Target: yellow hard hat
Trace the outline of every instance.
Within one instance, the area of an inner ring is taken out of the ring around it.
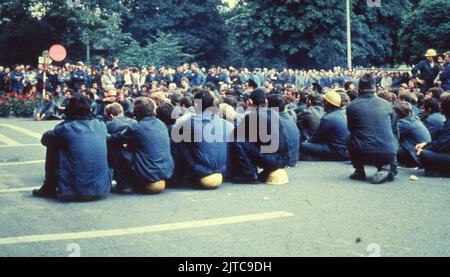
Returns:
[[[107,97],[113,97],[117,96],[117,91],[115,90],[111,90],[107,93]]]
[[[200,186],[205,189],[215,189],[219,187],[222,183],[223,182],[223,178],[222,174],[218,173],[217,174],[213,174],[202,178],[200,180]]]
[[[160,193],[164,190],[166,186],[166,182],[163,180],[160,181],[148,184],[144,186],[144,192],[150,194],[156,194]]]
[[[341,98],[340,94],[335,91],[329,91],[324,95],[324,99],[329,103],[333,105],[333,106],[340,107],[341,103]]]
[[[278,169],[268,174],[267,182],[265,183],[272,185],[283,185],[288,183],[289,181],[287,173],[284,169]]]
[[[433,57],[437,56],[437,52],[433,49],[429,49],[429,51],[428,49],[425,55],[425,57]]]

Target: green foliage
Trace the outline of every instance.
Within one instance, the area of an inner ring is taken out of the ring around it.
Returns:
[[[165,66],[176,66],[187,61],[192,60],[193,56],[183,52],[183,48],[180,44],[180,42],[177,38],[170,34],[158,33],[158,36],[152,41],[148,42],[145,47],[141,47],[137,41],[133,41],[120,53],[120,57],[122,64],[130,66],[145,66],[154,65],[158,67]]]
[[[277,64],[293,66],[307,66],[329,68],[337,65],[346,66],[346,36],[345,1],[339,0],[320,0],[316,1],[282,0],[278,1],[262,0],[247,0],[239,2],[237,8],[230,12],[230,16],[226,21],[229,33],[233,34],[243,57],[261,57],[257,59],[249,59],[250,65],[257,66]],[[394,46],[396,37],[396,29],[400,22],[401,15],[407,11],[410,6],[409,0],[383,0],[381,8],[368,8],[366,1],[352,1],[352,36],[354,60],[356,65],[379,64],[391,60],[393,55],[392,50]]]
[[[125,5],[129,11],[126,23],[126,30],[132,33],[134,38],[142,45],[151,40],[161,32],[170,35],[178,40],[183,47],[183,52],[195,56],[196,61],[212,63],[223,60],[224,50],[224,44],[226,40],[222,15],[219,11],[222,0],[142,0],[140,1],[126,1]]]
[[[438,53],[442,53],[450,49],[450,2],[447,0],[422,0],[416,10],[415,10],[404,19],[403,27],[401,28],[399,37],[400,37],[399,45],[400,50],[399,54],[400,58],[408,62],[416,62],[424,58],[423,56],[427,49],[434,48]]]

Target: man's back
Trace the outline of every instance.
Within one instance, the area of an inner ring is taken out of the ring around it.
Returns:
[[[106,141],[107,131],[105,125],[97,120],[81,119],[79,120],[66,121],[59,125],[53,130],[45,133],[42,138],[42,143],[48,147],[57,147],[59,151],[58,178],[58,191],[61,196],[67,196],[88,195],[92,196],[105,194],[110,189],[110,179],[107,161],[107,150]]]
[[[391,104],[383,99],[377,97],[369,92],[362,94],[346,108],[349,132],[351,132],[350,137],[349,149],[366,153],[396,153],[398,149],[398,144],[397,140],[398,134],[395,115]]]

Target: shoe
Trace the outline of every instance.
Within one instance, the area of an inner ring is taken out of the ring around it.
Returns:
[[[128,187],[125,187],[115,186],[111,188],[111,192],[112,194],[125,195],[129,195],[134,193],[133,189]]]
[[[382,169],[372,176],[370,180],[372,184],[381,184],[388,181],[391,182],[394,180],[394,175],[389,171],[385,169]]]
[[[43,185],[40,189],[36,189],[32,191],[32,195],[35,197],[42,198],[50,198],[52,199],[57,198],[57,194],[56,191],[51,191],[44,188],[44,186]]]
[[[354,173],[349,176],[349,178],[353,180],[364,181],[366,180],[366,174],[363,172],[359,172],[361,171],[356,170]]]
[[[233,179],[233,183],[240,184],[259,184],[260,182],[257,174],[251,174],[249,175],[244,175],[236,177]]]

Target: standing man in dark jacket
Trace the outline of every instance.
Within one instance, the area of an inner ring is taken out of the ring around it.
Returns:
[[[81,85],[86,84],[88,78],[87,74],[83,69],[84,65],[82,62],[78,62],[77,65],[76,69],[70,74],[71,82],[71,88],[75,91],[76,91],[80,90],[81,86]]]
[[[341,98],[338,92],[330,91],[324,96],[324,109],[326,113],[321,120],[319,126],[310,139],[302,145],[301,152],[301,156],[302,160],[312,160],[335,161],[344,161],[349,159],[347,148],[349,133],[347,126],[347,119],[344,111],[340,108],[341,104]]]
[[[447,119],[443,129],[440,135],[430,143],[425,142],[417,145],[416,147],[417,153],[425,169],[425,175],[433,177],[443,177],[441,176],[449,177],[450,175],[450,103],[450,92],[445,92],[447,93],[442,94],[440,99],[441,101],[441,110]]]
[[[419,85],[420,91],[425,94],[428,90],[428,89],[434,86],[434,82],[440,71],[438,63],[434,60],[437,55],[436,50],[430,49],[425,53],[426,60],[423,60],[416,65],[412,70],[413,78],[416,78]]]
[[[174,167],[174,163],[171,154],[169,136],[165,124],[155,117],[156,104],[149,98],[145,97],[137,98],[134,104],[134,114],[138,122],[125,130],[125,131],[113,134],[108,139],[108,145],[111,159],[115,160],[118,166],[114,168],[114,178],[118,184],[112,191],[113,193],[122,194],[132,193],[134,191],[149,194],[154,194],[162,192],[165,188],[165,183],[172,175]]]
[[[355,172],[349,178],[362,181],[366,179],[364,165],[371,164],[375,165],[379,171],[371,178],[372,183],[379,184],[388,181],[393,181],[396,174],[396,156],[398,149],[398,131],[396,117],[391,104],[385,100],[377,97],[374,93],[375,91],[375,80],[371,74],[364,74],[360,80],[359,85],[359,97],[348,106],[346,110],[347,114],[348,128],[350,132],[350,137],[348,149]],[[390,165],[390,169],[385,169],[384,165]]]
[[[107,162],[107,148],[106,144],[107,132],[105,124],[97,120],[92,120],[90,105],[87,96],[77,95],[69,99],[69,103],[65,111],[66,117],[65,121],[56,126],[54,130],[48,131],[42,136],[42,144],[47,147],[45,170],[45,178],[44,185],[38,190],[33,191],[34,197],[40,197],[53,198],[57,196],[70,199],[79,200],[93,200],[103,196],[110,190],[111,180]]]
[[[445,62],[444,69],[440,74],[439,78],[441,82],[441,86],[444,91],[450,91],[450,51],[449,51],[445,53]]]

